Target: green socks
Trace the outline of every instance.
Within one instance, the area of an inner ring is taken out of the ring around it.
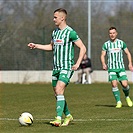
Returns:
[[[124,86],[122,89],[125,95],[125,97],[129,96],[129,86],[126,87],[128,88],[124,88]]]
[[[65,101],[64,95],[57,95],[57,100],[56,107],[57,117],[62,117],[63,111],[64,111]]]
[[[121,101],[120,98],[120,92],[118,88],[116,87],[111,89],[113,90],[112,91],[114,96],[116,100],[116,102]]]
[[[57,95],[57,100],[56,107],[57,117],[61,119],[63,113],[64,111],[65,116],[68,116],[70,113],[68,109],[67,102],[65,100],[64,95]]]
[[[70,114],[70,113],[68,109],[67,102],[65,101],[64,111],[63,111],[66,117],[67,116]]]

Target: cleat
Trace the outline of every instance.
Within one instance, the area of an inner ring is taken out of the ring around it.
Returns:
[[[133,105],[133,103],[129,97],[126,97],[126,101],[129,107],[132,107]]]
[[[61,120],[59,118],[58,120],[56,116],[54,121],[50,121],[50,124],[53,126],[60,127],[61,125]]]
[[[122,107],[122,103],[121,102],[117,102],[116,108],[121,108]]]
[[[74,120],[73,119],[72,115],[68,115],[70,116],[67,116],[64,120],[63,124],[60,126],[69,126],[67,125],[71,122],[70,121]]]

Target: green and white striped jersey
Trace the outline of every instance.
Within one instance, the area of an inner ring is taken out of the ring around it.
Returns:
[[[53,31],[52,36],[52,40],[54,44],[53,47],[53,53],[54,57],[53,62],[53,70],[63,70],[61,69],[71,70],[72,65],[74,65],[74,42],[78,40],[79,38],[79,36],[77,34],[71,27],[67,26],[65,29],[61,30],[58,28]]]
[[[109,71],[111,69],[116,70],[125,68],[123,60],[123,49],[124,51],[127,47],[125,43],[126,42],[121,41],[123,40],[118,39],[117,38],[115,42],[112,42],[109,40],[103,44],[102,49],[103,50],[107,52],[108,62],[108,67]]]

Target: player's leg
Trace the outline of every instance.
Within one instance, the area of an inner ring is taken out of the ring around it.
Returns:
[[[69,122],[73,120],[73,119],[72,115],[71,115],[67,105],[67,103],[63,94],[64,94],[65,85],[64,82],[60,81],[57,82],[56,90],[54,91],[56,91],[57,99],[56,107],[57,117],[55,117],[59,120],[63,119],[62,118],[63,111],[65,115],[66,116],[62,125],[60,126],[68,126]]]
[[[56,111],[57,115],[54,121],[50,121],[51,124],[58,127],[61,126],[61,122],[62,116],[64,110],[65,100],[64,95],[64,91],[66,84],[65,83],[61,81],[57,81],[56,87],[54,87],[54,90],[56,98]]]
[[[115,72],[109,72],[109,81],[111,81],[112,87],[112,91],[117,104],[116,107],[117,108],[121,108],[122,106],[122,104],[120,98],[120,92],[117,85],[118,85],[117,77],[117,73]]]
[[[57,93],[56,87],[57,85],[60,73],[60,71],[56,70],[54,70],[52,74],[52,84],[55,95],[56,101],[56,107],[59,100],[60,101],[61,98],[62,100],[62,96],[58,96]],[[50,124],[54,125],[55,126],[60,126],[61,124],[61,118],[59,117],[62,117],[57,115],[55,118],[55,120],[51,121],[50,120]],[[59,103],[60,103],[60,102],[59,101]],[[56,109],[57,111],[57,108]]]
[[[69,84],[70,79],[72,76],[74,71],[66,70],[62,70],[60,75],[59,80],[60,81],[64,82],[66,86],[65,87]],[[71,116],[69,109],[68,110],[68,106],[65,98],[64,110],[63,111],[65,115],[66,116],[62,125],[62,126],[66,126],[70,123],[69,122],[73,120],[72,114]]]
[[[117,84],[117,80],[114,80],[111,82],[112,86],[112,91],[115,98],[116,102],[117,103],[116,108],[121,108],[122,106],[122,104],[120,98],[120,92],[117,86],[118,82]]]
[[[61,119],[62,118],[63,110],[64,112],[65,101],[64,92],[66,84],[64,82],[60,81],[58,81],[56,87],[55,86],[55,91],[57,99],[56,107],[57,117],[57,118]]]
[[[129,92],[130,88],[128,84],[128,80],[127,75],[124,69],[122,69],[119,73],[119,80],[122,86],[122,89],[125,95],[126,101],[129,107],[132,107],[133,106],[133,102],[131,100],[129,96]]]
[[[68,110],[68,106],[66,100],[65,101],[64,112],[65,116],[66,116],[62,125],[60,126],[68,126],[69,122],[73,120],[72,114],[71,116],[69,109]]]
[[[120,82],[122,86],[122,89],[125,95],[125,97],[129,96],[129,86],[127,80],[124,80],[120,81]]]
[[[63,111],[65,115],[66,116],[70,114],[70,110],[69,112],[68,106],[66,100],[65,101],[64,111]]]
[[[54,73],[53,76],[52,84],[54,88],[54,90],[56,97],[56,101],[57,99],[56,104],[56,108],[57,116],[55,120],[50,122],[52,125],[59,126],[61,125],[61,121],[62,115],[64,111],[64,109],[65,107],[65,111],[68,111],[64,113],[67,113],[68,114],[67,116],[71,115],[70,114],[70,113],[67,106],[64,95],[65,88],[68,84],[71,77],[73,73],[73,71],[62,70],[59,74],[55,74],[57,73],[55,72],[54,71],[55,75]]]
[[[120,82],[122,86],[122,89],[125,95],[126,101],[129,107],[132,107],[133,106],[133,102],[131,100],[129,96],[129,92],[130,88],[128,84],[128,81],[127,80],[124,80],[120,81]]]

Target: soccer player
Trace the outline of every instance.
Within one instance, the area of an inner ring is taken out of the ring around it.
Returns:
[[[126,101],[129,107],[131,107],[133,106],[133,102],[131,100],[129,96],[129,88],[130,88],[128,84],[128,79],[125,70],[125,68],[123,60],[123,50],[126,54],[128,59],[129,64],[128,65],[130,71],[133,71],[133,69],[131,55],[127,47],[126,43],[121,40],[117,38],[118,32],[117,34],[117,29],[114,27],[110,27],[109,30],[109,36],[110,40],[109,40],[103,44],[102,48],[101,59],[102,66],[104,70],[107,70],[108,68],[109,80],[110,82],[111,80],[112,87],[112,91],[114,96],[117,103],[116,108],[120,108],[122,107],[122,103],[120,97],[120,92],[118,88],[118,81],[119,81],[122,87],[122,89],[125,95]],[[108,65],[106,65],[105,61],[105,57],[107,53],[108,63]]]
[[[73,120],[73,118],[68,108],[66,100],[64,96],[64,92],[66,87],[69,83],[70,79],[72,76],[75,70],[77,70],[81,62],[83,57],[86,52],[86,48],[82,41],[77,34],[71,27],[67,25],[66,21],[67,15],[67,11],[64,9],[60,8],[54,11],[54,16],[53,20],[55,24],[57,27],[52,33],[52,39],[50,43],[51,44],[41,45],[42,44],[29,43],[28,46],[32,49],[38,49],[50,51],[53,51],[53,67],[52,80],[52,84],[54,91],[56,99],[56,111],[57,115],[55,118],[55,120],[49,122],[54,126],[58,126],[56,127],[62,126],[66,126],[70,123],[69,122]],[[78,58],[75,64],[74,63],[74,45],[75,45],[80,49]],[[63,123],[60,122],[62,122],[62,118],[63,112],[66,116]]]

